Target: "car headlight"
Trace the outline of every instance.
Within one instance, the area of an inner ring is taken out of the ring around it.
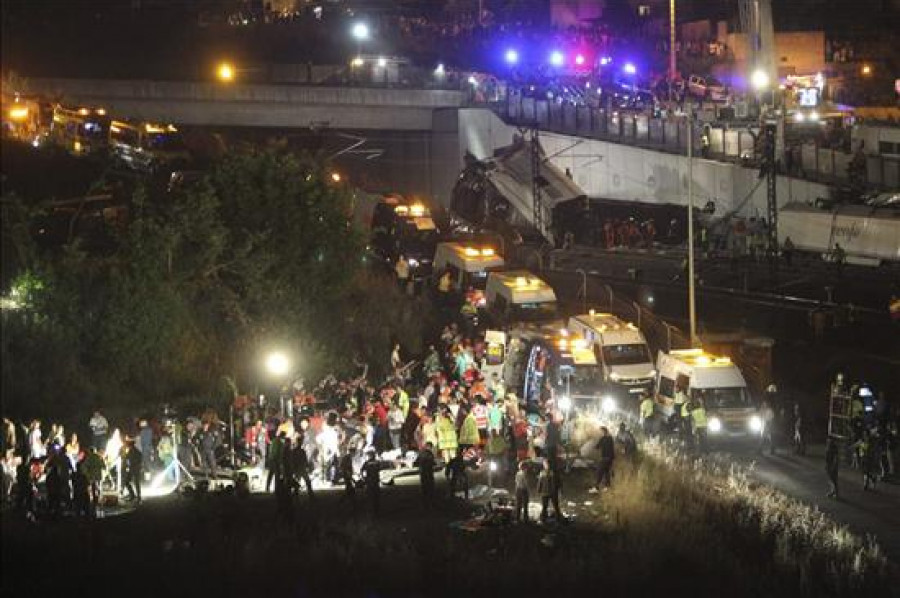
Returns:
[[[413,258],[410,258],[408,262],[410,267],[414,268],[419,266],[420,265],[419,261]]]
[[[617,408],[616,400],[611,396],[607,396],[602,399],[601,404],[601,408],[604,413],[610,413],[614,412]]]
[[[650,371],[647,375],[648,378],[655,378],[657,374],[657,372],[654,368],[654,370],[650,370]]]
[[[617,381],[622,377],[617,373],[614,372],[609,375],[610,380],[615,381]]]
[[[755,415],[750,418],[749,422],[749,426],[750,430],[757,433],[762,431],[763,427],[763,423],[762,419],[758,416]]]
[[[711,417],[708,423],[708,428],[711,433],[719,433],[722,429],[722,424],[721,420],[717,417]]]

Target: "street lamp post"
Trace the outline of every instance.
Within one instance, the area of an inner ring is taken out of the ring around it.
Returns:
[[[370,33],[367,23],[359,22],[353,25],[351,32],[352,36],[357,42],[357,57],[361,56],[361,47],[363,42],[369,39]]]
[[[281,383],[289,372],[290,364],[288,357],[282,352],[276,351],[271,353],[267,356],[265,365],[268,372],[278,379],[279,383],[279,404],[283,417],[285,413],[284,396],[282,389],[283,387]]]

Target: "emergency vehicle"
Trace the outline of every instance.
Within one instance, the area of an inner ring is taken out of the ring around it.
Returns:
[[[484,294],[489,271],[502,269],[505,264],[504,259],[491,247],[476,246],[457,242],[438,243],[434,256],[433,267],[435,273],[439,276],[448,270],[451,274],[454,290],[466,294],[466,299],[478,307],[483,307],[486,302]]]
[[[568,321],[567,327],[570,332],[586,339],[599,363],[604,381],[613,386],[625,391],[628,395],[636,397],[652,388],[657,373],[644,335],[634,324],[625,322],[610,313],[598,313],[592,310],[587,314],[573,316]]]
[[[586,339],[572,334],[565,328],[560,328],[561,321],[543,325],[521,324],[511,329],[508,335],[489,330],[486,339],[493,333],[509,339],[505,346],[488,342],[489,363],[492,344],[496,347],[495,355],[505,358],[502,369],[502,376],[510,389],[515,391],[531,407],[536,407],[542,398],[553,397],[561,409],[584,408],[594,411],[615,409],[615,401],[604,392],[605,386],[600,368],[595,355]]]
[[[758,435],[762,432],[763,424],[740,369],[727,357],[714,355],[696,348],[659,353],[657,360],[658,376],[656,394],[657,407],[667,418],[674,414],[676,389],[683,388],[691,401],[703,398],[708,419],[708,431],[710,438],[721,437],[733,437]]]
[[[553,288],[547,283],[530,272],[522,270],[489,272],[485,292],[487,315],[492,322],[498,325],[507,325],[518,322],[536,322],[552,320],[557,315],[557,299]]]
[[[190,158],[178,129],[172,125],[161,125],[149,123],[134,123],[123,121],[112,121],[109,127],[109,142],[111,153],[128,167],[138,171],[151,172],[165,165],[177,166]]]
[[[401,254],[409,263],[410,277],[414,280],[430,277],[432,271],[432,264],[440,234],[437,226],[429,210],[421,201],[408,201],[398,193],[384,196],[374,207],[371,220],[371,247],[377,257],[393,268]]]
[[[42,112],[40,103],[34,99],[27,98],[18,94],[10,96],[3,94],[2,99],[2,110],[3,136],[13,138],[36,147],[40,145],[45,135],[46,129],[42,125]]]
[[[50,139],[59,146],[76,155],[84,155],[105,149],[109,141],[109,118],[104,108],[93,108],[81,107],[73,110],[58,104],[54,106],[50,134]]]

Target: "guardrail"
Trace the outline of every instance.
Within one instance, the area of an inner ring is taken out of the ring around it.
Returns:
[[[518,126],[535,126],[545,131],[636,146],[681,155],[687,155],[687,121],[678,117],[654,116],[649,113],[530,97],[509,91],[497,100],[479,103],[470,98],[472,104],[488,107],[507,123]],[[693,133],[693,152],[695,156],[754,167],[760,164],[759,126],[744,123],[733,126],[716,122],[704,124],[695,121]],[[780,174],[827,184],[847,184],[853,180],[854,154],[807,143],[790,150],[791,154],[780,158]],[[900,159],[878,155],[867,155],[858,175],[862,183],[874,189],[900,189]],[[703,134],[707,135],[708,145],[704,147]]]

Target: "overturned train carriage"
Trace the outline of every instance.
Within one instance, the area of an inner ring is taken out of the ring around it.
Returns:
[[[466,155],[466,164],[454,188],[452,198],[452,211],[459,217],[474,225],[498,231],[508,237],[527,237],[536,235],[551,243],[555,240],[551,224],[553,209],[563,202],[585,197],[583,190],[558,168],[551,164],[541,148],[537,146],[539,170],[535,178],[533,170],[533,143],[522,138],[517,138],[512,145],[499,149],[492,158],[478,160],[470,155]],[[540,188],[543,226],[537,227],[535,221],[533,186],[535,181]]]

